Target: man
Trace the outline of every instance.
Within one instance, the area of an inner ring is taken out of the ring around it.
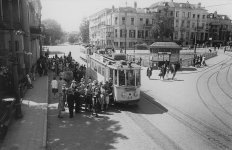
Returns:
[[[60,79],[58,83],[58,92],[59,96],[58,111],[58,118],[62,118],[61,113],[62,115],[62,111],[66,110],[64,109],[66,98],[66,93],[65,91],[67,83],[60,77]]]
[[[69,118],[73,118],[73,114],[74,104],[74,90],[72,84],[67,90],[67,100],[69,111]]]

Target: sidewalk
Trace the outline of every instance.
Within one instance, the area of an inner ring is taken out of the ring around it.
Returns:
[[[14,120],[14,118],[9,128],[7,134],[0,148],[2,150],[42,150],[46,149],[47,127],[47,118],[48,84],[48,76],[42,76],[44,77],[39,77],[33,82],[34,88],[32,89],[28,89],[22,103],[22,110],[23,118],[18,120]]]

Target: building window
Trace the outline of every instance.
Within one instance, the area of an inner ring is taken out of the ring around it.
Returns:
[[[190,21],[188,19],[187,24],[187,28],[190,28]]]
[[[115,18],[115,25],[117,25],[117,22],[118,18],[116,16]]]
[[[184,32],[181,32],[181,39],[184,39]]]
[[[205,23],[202,23],[202,27],[204,30],[205,24]]]
[[[134,18],[131,18],[131,25],[134,25]]]
[[[114,42],[114,46],[117,47],[118,47],[118,42]]]
[[[186,32],[186,39],[189,40],[189,32]]]
[[[204,16],[203,14],[202,19],[205,19],[205,15]]]
[[[138,30],[138,38],[143,38],[144,36],[144,30]]]
[[[195,18],[195,14],[193,14],[193,18]]]
[[[115,36],[117,39],[117,29],[115,29]]]
[[[125,17],[122,17],[122,24],[125,25]]]
[[[182,12],[182,18],[185,18],[185,12]]]
[[[193,21],[192,26],[192,28],[195,28],[195,23]]]
[[[191,16],[191,12],[188,12],[188,18],[192,17]]]
[[[134,42],[129,42],[129,48],[134,48]]]
[[[129,37],[131,38],[135,38],[135,30],[129,30]]]
[[[126,37],[127,33],[126,34],[126,30],[122,29],[120,31],[120,37]]]
[[[197,16],[198,20],[200,17],[199,13]]]
[[[148,30],[146,30],[145,33],[145,38],[147,38],[149,34]]]
[[[182,20],[181,25],[181,27],[184,27],[185,25],[185,20]]]
[[[179,20],[176,20],[176,27],[180,26],[179,25]]]
[[[143,18],[140,18],[140,22],[143,22]]]
[[[149,19],[147,17],[146,21],[146,25],[150,24],[149,23]]]
[[[179,11],[176,12],[176,17],[179,17]]]
[[[123,42],[120,42],[120,48],[123,48]]]
[[[173,16],[173,11],[171,11],[170,14],[170,16]]]
[[[152,24],[155,24],[155,19],[152,19]]]

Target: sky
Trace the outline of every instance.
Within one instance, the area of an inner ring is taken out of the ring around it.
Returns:
[[[81,23],[82,19],[91,15],[105,8],[112,8],[113,4],[116,7],[129,6],[133,7],[135,1],[137,2],[137,6],[140,8],[148,7],[153,4],[160,1],[171,1],[169,0],[41,0],[42,6],[42,20],[47,19],[53,19],[57,21],[61,26],[64,31],[69,32],[75,31],[79,31],[79,26]],[[212,12],[217,11],[219,15],[220,14],[225,14],[229,16],[232,20],[232,10],[231,12],[232,4],[232,0],[174,0],[174,2],[187,2],[187,1],[192,4],[196,4],[200,2],[201,2],[202,6],[206,8],[208,12]]]

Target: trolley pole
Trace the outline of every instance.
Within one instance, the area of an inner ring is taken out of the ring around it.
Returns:
[[[21,106],[19,90],[18,81],[18,74],[17,65],[18,65],[16,53],[15,44],[15,39],[13,23],[13,0],[8,0],[8,2],[10,13],[10,28],[11,48],[13,60],[13,77],[14,83],[13,81],[14,87],[14,91],[16,99],[16,105],[15,103],[16,108],[16,112],[15,114],[16,116],[14,117],[18,118],[22,118],[23,117],[22,115]]]

